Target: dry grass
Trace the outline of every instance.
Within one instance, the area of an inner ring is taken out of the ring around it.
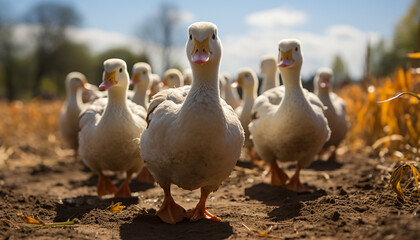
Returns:
[[[347,144],[353,150],[358,150],[363,149],[373,156],[378,156],[380,160],[378,164],[385,164],[387,159],[392,159],[391,169],[395,169],[392,175],[385,176],[390,180],[390,185],[399,196],[403,199],[403,192],[400,186],[401,180],[408,178],[409,182],[416,182],[416,187],[412,190],[418,189],[417,180],[416,166],[420,160],[419,154],[420,148],[420,118],[419,99],[405,95],[390,101],[379,103],[381,101],[389,99],[402,92],[420,92],[420,76],[398,69],[394,76],[383,79],[372,79],[372,85],[365,88],[361,85],[351,85],[341,90],[340,95],[344,98],[347,103],[347,110],[352,126],[351,130],[347,137]],[[410,173],[410,168],[415,181],[413,181],[413,177],[407,177]]]
[[[60,156],[71,154],[68,150],[61,149],[64,145],[58,135],[58,118],[60,109],[63,103],[62,101],[46,101],[34,99],[28,102],[17,101],[9,103],[5,101],[0,101],[0,167],[5,167],[12,168],[25,165],[35,165]]]

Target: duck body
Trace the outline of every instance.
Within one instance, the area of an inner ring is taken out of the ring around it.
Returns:
[[[248,126],[251,121],[252,110],[256,97],[257,99],[258,79],[256,73],[252,69],[248,68],[243,68],[238,72],[238,76],[234,84],[242,88],[242,93],[243,99],[241,105],[237,108],[235,110],[239,117],[239,119],[244,129],[245,135],[245,142],[244,144],[248,151],[251,160],[253,160],[253,155],[252,151],[253,145],[252,141],[250,138],[250,134]]]
[[[314,92],[319,98],[326,107],[325,115],[328,120],[328,123],[331,130],[331,136],[329,140],[325,143],[324,148],[325,150],[331,146],[338,147],[338,146],[346,136],[349,126],[348,118],[346,114],[346,104],[344,100],[332,91],[332,80],[333,74],[331,69],[327,68],[320,68],[317,73],[314,80]],[[332,154],[328,160],[335,161],[335,148]]]
[[[146,112],[144,108],[128,100],[127,101],[128,79],[128,75],[125,62],[119,59],[110,59],[104,62],[104,78],[100,88],[104,89],[108,89],[108,97],[99,99],[95,101],[80,114],[79,152],[85,164],[95,172],[99,174],[98,187],[98,195],[102,196],[109,193],[115,193],[115,197],[127,197],[131,195],[128,185],[132,174],[139,171],[143,166],[138,144],[135,140],[146,127],[145,116],[146,118]],[[115,188],[107,177],[102,174],[103,170],[110,170],[116,172],[127,172],[126,180],[117,192]]]
[[[192,85],[179,88],[163,90],[154,96],[148,109],[147,123],[149,127],[140,136],[141,155],[145,162],[146,166],[164,191],[164,200],[157,214],[164,222],[175,224],[186,217],[193,221],[204,218],[214,221],[221,220],[207,211],[205,203],[209,194],[218,189],[222,181],[228,177],[240,156],[244,138],[243,129],[235,112],[224,100],[220,98],[218,73],[222,51],[221,44],[217,36],[217,28],[213,23],[199,22],[191,25],[188,30],[189,36],[186,46],[186,53],[191,65],[193,76]],[[175,202],[170,193],[171,183],[187,190],[201,189],[201,195],[200,200],[194,209],[187,212]]]
[[[299,40],[286,39],[279,43],[279,65],[284,83],[284,86],[277,87],[267,91],[257,98],[253,108],[253,113],[254,119],[250,124],[250,130],[256,150],[262,158],[270,164],[272,172],[272,185],[284,185],[288,188],[295,191],[302,192],[309,191],[301,182],[300,184],[299,175],[301,168],[307,167],[314,159],[330,136],[330,131],[326,117],[324,115],[324,106],[317,96],[302,88],[300,74],[303,58]],[[277,161],[284,162],[293,161],[297,162],[296,172],[287,185],[286,182],[289,178],[284,171],[277,166]]]
[[[159,105],[150,116],[151,122],[147,130],[143,132],[142,139],[147,137],[148,141],[141,141],[141,148],[149,150],[141,152],[144,160],[155,179],[160,183],[172,183],[187,190],[193,190],[198,188],[205,187],[213,191],[217,190],[221,182],[228,177],[240,155],[240,149],[243,143],[241,132],[238,128],[239,121],[234,116],[234,111],[222,99],[214,97],[215,93],[210,92],[206,89],[197,89],[193,92],[189,86],[172,90],[171,89],[158,93],[158,95],[168,95],[166,100]],[[220,151],[223,149],[236,149],[236,151]],[[176,97],[177,101],[169,100]],[[153,161],[146,160],[153,159]]]
[[[73,148],[77,153],[78,145],[79,119],[79,115],[85,107],[82,101],[82,88],[85,88],[87,84],[86,77],[82,73],[76,72],[70,72],[66,77],[65,83],[66,87],[66,100],[61,109],[59,117],[59,131],[61,135],[65,140],[69,147]]]
[[[119,172],[123,171],[136,172],[140,170],[143,164],[139,156],[138,144],[134,141],[142,130],[146,128],[145,117],[145,110],[133,103],[127,101],[127,107],[122,108],[118,105],[108,104],[108,98],[101,98],[92,103],[92,105],[85,110],[80,120],[81,131],[80,144],[81,142],[80,150],[83,154],[82,156],[86,165],[96,172],[100,170],[109,170]]]
[[[258,97],[253,111],[260,116],[252,122],[251,128],[255,146],[257,151],[263,159],[276,159],[281,162],[295,161],[299,162],[302,167],[306,167],[312,162],[313,158],[323,146],[329,134],[329,130],[325,127],[320,127],[325,125],[327,121],[323,113],[324,110],[323,105],[317,97],[305,89],[297,89],[286,97],[286,90],[284,86],[280,86],[267,91]]]

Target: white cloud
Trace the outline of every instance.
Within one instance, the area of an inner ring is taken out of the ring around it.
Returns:
[[[294,26],[305,23],[307,20],[307,15],[303,12],[290,9],[279,8],[273,9],[253,13],[247,16],[245,20],[248,25],[265,28],[269,28],[281,26]]]
[[[182,24],[186,24],[194,21],[198,18],[197,17],[194,13],[187,11],[181,10],[177,10],[172,14],[175,14],[179,19],[181,23]]]
[[[94,29],[85,29],[71,28],[69,32],[72,39],[77,42],[88,44],[92,50],[96,53],[102,52],[108,49],[121,47],[126,48],[136,53],[145,53],[150,58],[151,64],[153,67],[153,71],[157,73],[161,73],[166,69],[162,69],[162,63],[161,59],[162,53],[162,47],[158,44],[145,41],[135,36],[129,36],[115,32],[111,32]],[[186,57],[183,58],[179,57],[184,52],[184,48],[176,48],[172,50],[171,57],[172,60],[182,65],[186,65],[187,61]]]
[[[277,56],[278,52],[277,47],[279,41],[286,38],[295,38],[300,40],[302,44],[302,50],[304,57],[304,61],[302,69],[302,76],[308,77],[315,73],[319,67],[330,67],[333,59],[339,53],[347,65],[351,77],[357,78],[361,77],[362,73],[367,43],[369,39],[371,44],[375,44],[379,39],[379,33],[363,32],[351,26],[345,25],[333,25],[326,29],[324,33],[317,34],[309,32],[303,32],[285,28],[273,31],[273,29],[263,28],[254,28],[242,35],[230,35],[226,37],[223,43],[224,47],[224,54],[222,62],[222,71],[236,71],[243,67],[250,67],[259,72],[259,60],[265,55],[272,55]]]

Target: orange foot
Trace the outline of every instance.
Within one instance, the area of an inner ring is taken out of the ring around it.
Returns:
[[[196,221],[200,219],[207,219],[213,221],[221,221],[221,219],[207,211],[206,206],[206,201],[211,191],[201,188],[201,196],[199,202],[195,208],[194,209],[187,212],[187,216],[190,220],[191,221]]]
[[[204,209],[200,209],[196,207],[197,208],[195,208],[191,210],[186,213],[188,219],[189,217],[190,221],[196,221],[202,219],[207,219],[211,221],[220,221],[222,220],[218,217],[212,214],[204,207]]]
[[[271,169],[271,185],[276,186],[284,186],[286,182],[289,178],[285,172],[280,168],[278,166],[276,161],[272,161],[270,165]]]
[[[126,198],[131,197],[131,193],[129,185],[130,179],[132,174],[128,172],[125,180],[118,190],[115,192],[114,197],[117,198]]]
[[[102,171],[99,171],[99,175],[97,187],[97,192],[99,196],[103,196],[109,194],[115,193],[117,190],[115,186],[113,184],[110,179],[103,174]]]
[[[156,213],[156,214],[163,222],[171,224],[176,224],[177,222],[181,222],[185,217],[185,209],[176,203],[175,202],[172,197],[170,193],[170,185],[165,187],[164,186],[165,197],[164,195],[164,200],[161,207],[160,208]]]
[[[290,180],[285,186],[287,189],[300,193],[307,193],[312,191],[300,182],[299,175],[301,168],[298,163],[296,168],[296,172],[295,173]]]
[[[140,183],[154,184],[155,180],[148,169],[145,167],[143,167],[143,168],[140,173],[139,173],[137,177],[137,181],[142,182]]]

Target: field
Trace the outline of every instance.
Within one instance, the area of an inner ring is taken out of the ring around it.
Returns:
[[[377,103],[402,91],[416,91],[418,80],[400,70],[393,77],[383,80],[372,80],[372,87],[366,88],[357,85],[347,86],[339,92],[346,99],[352,128],[346,140],[339,149],[338,163],[330,163],[321,159],[314,161],[309,168],[302,170],[302,180],[313,192],[305,194],[297,194],[280,187],[274,187],[268,184],[269,177],[264,169],[252,165],[245,158],[241,158],[230,176],[215,193],[211,194],[207,204],[209,211],[221,218],[221,222],[200,221],[191,223],[187,221],[174,225],[165,224],[154,216],[163,199],[163,191],[156,185],[141,184],[133,180],[131,186],[134,197],[127,199],[100,198],[96,196],[96,176],[73,156],[72,150],[67,149],[57,133],[58,115],[62,102],[58,100],[52,101],[33,100],[29,102],[0,103],[0,216],[0,238],[5,239],[225,239],[256,239],[266,237],[277,239],[418,239],[420,234],[420,203],[410,171],[403,172],[401,185],[404,194],[399,197],[389,184],[393,172],[401,164],[400,160],[416,165],[418,161],[420,118],[417,100],[410,98],[399,99],[382,105]],[[173,195],[176,201],[187,209],[193,208],[199,199],[199,191],[186,191],[173,186]],[[121,202],[125,208],[114,214],[107,208],[113,203]],[[23,221],[23,216],[31,217],[46,224],[30,224]],[[294,164],[282,165],[290,176],[294,170]],[[123,182],[123,175],[111,174],[113,181]]]

